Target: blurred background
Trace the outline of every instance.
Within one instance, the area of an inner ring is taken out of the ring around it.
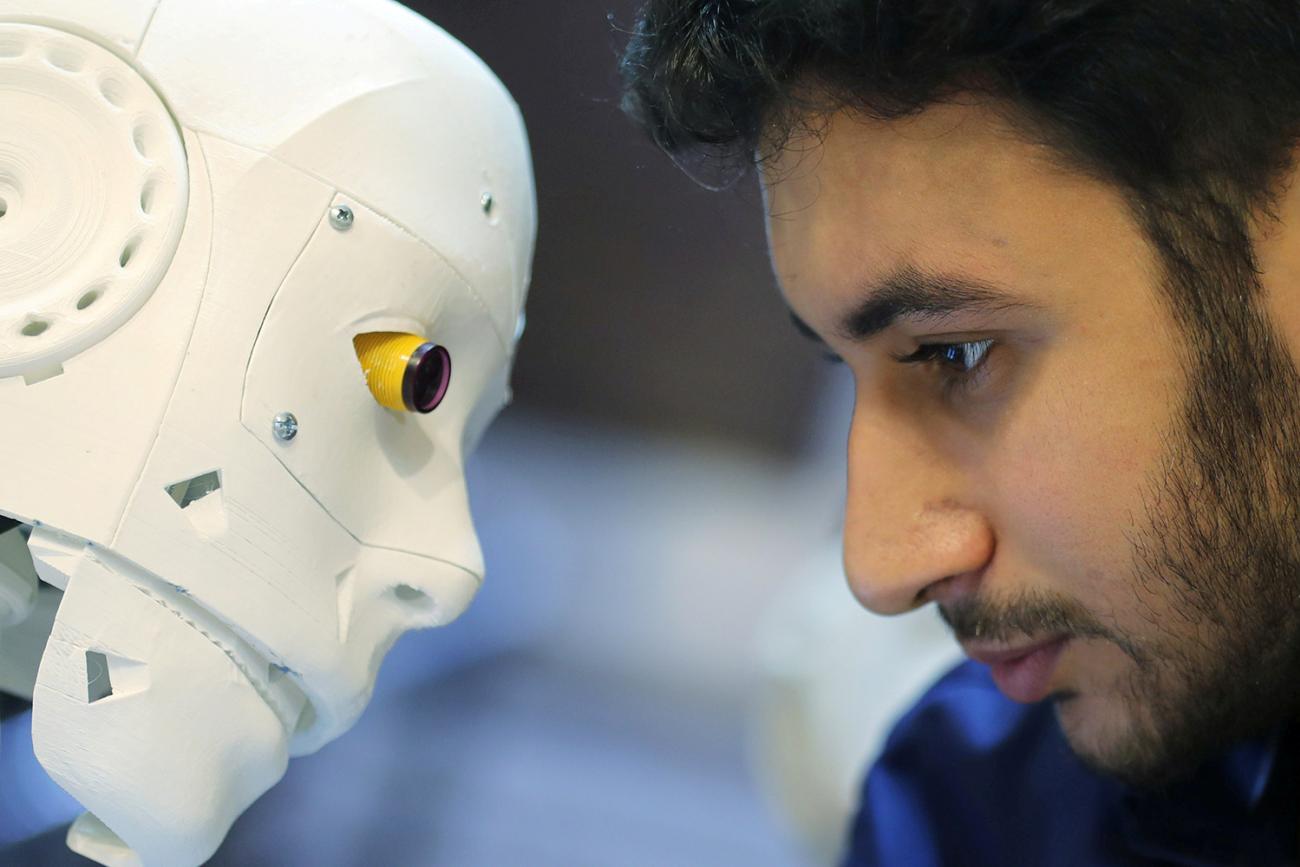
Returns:
[[[794,331],[767,265],[759,191],[752,178],[721,194],[698,187],[620,114],[617,59],[638,4],[629,0],[522,3],[503,0],[413,0],[408,4],[467,44],[497,72],[521,105],[534,149],[540,230],[525,336],[515,371],[515,402],[492,428],[470,467],[470,491],[488,565],[487,583],[467,615],[447,628],[405,637],[384,664],[373,704],[352,732],[316,755],[292,762],[286,778],[239,820],[214,865],[799,865],[829,863],[837,856],[860,773],[894,715],[953,654],[931,616],[883,623],[861,611],[845,588],[839,565],[844,443],[852,397],[848,377]],[[24,851],[44,864],[86,863],[62,850],[61,829],[77,810],[34,765],[19,714],[6,724],[0,764],[0,846],[46,832]]]

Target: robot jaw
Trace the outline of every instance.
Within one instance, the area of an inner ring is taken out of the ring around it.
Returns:
[[[25,544],[20,527],[0,535],[7,597],[37,598],[37,579],[63,592],[50,626],[43,604],[22,628],[43,633],[39,619],[49,628],[43,651],[27,655],[40,663],[31,692],[33,704],[32,737],[36,755],[52,778],[88,810],[69,830],[69,847],[104,865],[199,864],[211,857],[240,813],[283,776],[290,756],[311,752],[348,729],[367,705],[379,665],[394,641],[406,630],[446,623],[460,614],[476,592],[480,577],[453,564],[384,549],[363,547],[339,590],[348,603],[338,644],[283,662],[274,648],[219,617],[179,584],[162,578],[105,546],[34,521]],[[412,584],[391,584],[393,574],[406,575]]]
[[[32,736],[36,754],[51,776],[90,811],[69,830],[68,844],[79,853],[105,864],[200,864],[213,854],[237,816],[284,775],[292,732],[310,705],[301,689],[231,630],[171,585],[98,546],[43,526],[34,528],[29,546],[37,573],[65,591],[42,658],[34,689]]]

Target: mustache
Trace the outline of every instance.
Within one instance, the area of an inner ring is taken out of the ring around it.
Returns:
[[[1077,602],[1044,594],[1024,593],[1012,599],[1001,601],[989,598],[972,597],[939,606],[940,616],[959,641],[993,641],[1006,642],[1020,638],[1034,639],[1049,636],[1110,640],[1131,656],[1137,651],[1131,642],[1103,624],[1087,609]]]

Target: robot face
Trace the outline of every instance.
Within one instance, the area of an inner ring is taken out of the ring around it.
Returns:
[[[347,729],[367,703],[381,659],[401,632],[453,620],[473,597],[485,571],[467,506],[463,458],[504,402],[535,234],[535,202],[525,134],[514,102],[480,61],[440,30],[389,0],[130,0],[106,5],[67,0],[0,0],[0,114],[24,120],[0,129],[0,417],[0,514],[27,524],[29,559],[0,570],[6,621],[33,596],[13,583],[40,578],[64,591],[33,689],[35,747],[48,772],[91,811],[69,835],[74,848],[105,863],[138,856],[146,863],[200,863],[216,848],[234,817],[282,774],[289,755],[310,752]]]

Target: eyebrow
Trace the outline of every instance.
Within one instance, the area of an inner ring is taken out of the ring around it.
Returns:
[[[865,299],[842,316],[836,328],[841,337],[856,342],[864,342],[887,330],[903,318],[922,320],[938,319],[960,312],[991,312],[1038,307],[1021,299],[1009,289],[990,282],[959,274],[935,274],[909,265],[901,267],[884,279],[865,288]],[[823,342],[813,329],[791,311],[791,316],[797,330],[818,342]]]

